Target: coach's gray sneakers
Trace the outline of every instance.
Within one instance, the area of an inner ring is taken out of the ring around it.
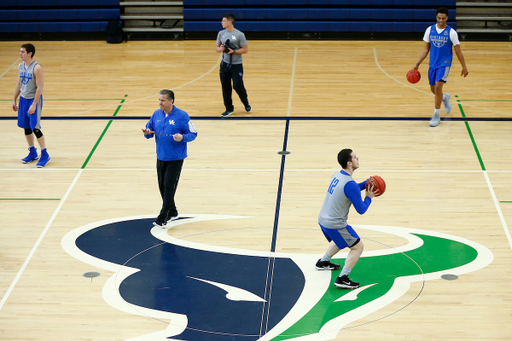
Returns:
[[[432,117],[429,123],[429,126],[434,127],[438,126],[440,123],[440,118],[439,114],[437,114],[435,113]]]
[[[445,110],[446,113],[450,113],[452,108],[451,104],[449,103],[450,97],[451,97],[449,93],[445,93],[444,95],[443,93],[443,103]]]

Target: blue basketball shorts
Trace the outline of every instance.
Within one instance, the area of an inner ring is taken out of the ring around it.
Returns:
[[[434,86],[436,82],[442,82],[446,83],[450,69],[449,65],[448,67],[444,67],[433,69],[435,68],[429,68],[428,74],[429,80],[429,84]]]
[[[18,107],[18,127],[25,129],[30,129],[32,130],[37,129],[41,129],[40,121],[41,117],[43,103],[43,99],[42,95],[36,107],[36,111],[31,116],[28,112],[30,107],[35,99],[26,99],[20,96]]]
[[[320,225],[322,231],[324,235],[329,242],[333,241],[340,250],[345,248],[354,246],[358,242],[360,238],[353,228],[349,224],[345,228],[337,229],[332,229],[326,228]]]

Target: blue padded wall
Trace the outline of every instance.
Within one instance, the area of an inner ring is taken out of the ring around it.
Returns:
[[[233,13],[236,18],[236,27],[242,31],[255,32],[424,32],[428,26],[435,23],[436,9],[441,6],[450,8],[449,21],[450,26],[456,29],[455,14],[455,8],[456,0],[433,0],[429,1],[419,0],[184,0],[184,32],[205,32],[218,31],[222,29],[220,22],[224,13]]]
[[[0,2],[0,33],[41,33],[51,32],[60,33],[67,32],[71,33],[76,32],[105,32],[109,20],[120,20],[120,11],[119,0],[12,0]]]

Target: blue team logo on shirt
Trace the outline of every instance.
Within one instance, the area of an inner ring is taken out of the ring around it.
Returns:
[[[29,81],[33,78],[33,74],[24,72],[23,71],[20,75],[20,77],[21,83],[25,85],[29,83]]]
[[[449,37],[445,36],[434,35],[434,36],[429,37],[431,38],[431,42],[433,43],[435,47],[440,48],[444,46],[448,40]],[[447,33],[446,31],[445,33]]]

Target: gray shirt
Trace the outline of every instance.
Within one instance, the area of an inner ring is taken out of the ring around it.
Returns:
[[[248,44],[247,43],[244,33],[236,29],[230,32],[225,29],[218,33],[216,44],[221,45],[225,43],[229,38],[230,42],[230,46],[236,47],[235,50],[239,49],[243,46]],[[231,64],[242,64],[242,55],[234,53],[232,55]],[[230,55],[223,53],[223,61],[230,64]]]
[[[26,69],[24,62],[20,63],[19,68],[19,75],[21,84],[20,93],[21,97],[28,99],[32,99],[35,97],[37,89],[36,78],[34,72],[35,66],[39,64],[34,60]]]
[[[327,228],[339,229],[347,226],[347,221],[349,210],[352,204],[349,198],[345,194],[345,185],[349,182],[354,180],[350,175],[337,172],[333,175],[318,218],[319,224]]]

